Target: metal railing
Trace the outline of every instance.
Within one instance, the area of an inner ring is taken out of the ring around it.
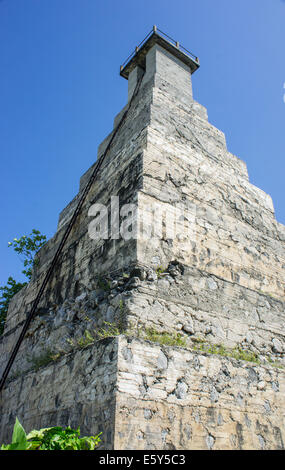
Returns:
[[[136,47],[134,51],[130,54],[120,67],[120,71],[122,71],[125,66],[137,53],[140,49],[154,33],[160,35],[163,39],[167,38],[168,42],[169,42],[188,56],[195,62],[199,65],[199,58],[190,51],[185,48],[186,47],[181,46],[179,42],[175,40],[154,25],[152,29],[145,37]]]

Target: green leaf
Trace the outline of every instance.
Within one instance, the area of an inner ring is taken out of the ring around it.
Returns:
[[[18,447],[18,443],[14,443],[12,444],[4,445],[4,443],[1,447],[1,450],[27,450],[25,449],[19,449]]]
[[[51,429],[53,429],[49,427],[47,428],[43,428],[39,430],[33,430],[26,436],[27,440],[32,440],[34,439],[39,440],[43,438],[45,432]]]
[[[16,420],[13,431],[12,440],[12,446],[13,444],[15,445],[14,450],[26,450],[27,446],[27,442],[26,433],[24,429],[17,418],[16,419]]]
[[[29,442],[28,443],[26,450],[40,450],[41,443],[40,439],[39,441],[33,440]]]
[[[64,428],[57,426],[49,428],[45,428],[38,430],[33,430],[27,436],[17,418],[14,428],[12,443],[8,445],[2,444],[0,450],[95,450],[101,441],[100,437],[101,433],[95,436],[84,437],[80,438],[80,428],[72,429],[70,427]]]

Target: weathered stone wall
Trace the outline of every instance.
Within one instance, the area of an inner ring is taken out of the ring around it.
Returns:
[[[245,287],[270,294],[283,300],[285,295],[284,284],[285,255],[284,251],[285,227],[276,222],[271,198],[248,181],[245,164],[227,151],[224,135],[195,113],[191,105],[182,104],[161,86],[154,89],[151,111],[151,122],[148,127],[147,140],[147,148],[144,154],[144,167],[143,188],[139,195],[139,204],[142,209],[149,206],[160,205],[171,215],[169,208],[177,204],[191,207],[191,211],[194,216],[192,237],[184,242],[179,238],[170,241],[161,239],[141,240],[138,246],[138,261],[150,264],[156,259],[160,265],[166,265],[173,259],[213,274],[229,281],[234,281]]]
[[[117,432],[115,438],[115,449],[201,449],[205,450],[260,449],[284,449],[284,429],[285,417],[284,406],[285,378],[284,371],[272,367],[260,366],[226,357],[202,354],[173,347],[165,347],[135,339],[119,337],[118,373],[116,411]]]

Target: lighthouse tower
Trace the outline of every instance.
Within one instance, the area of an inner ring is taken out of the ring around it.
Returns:
[[[285,424],[285,290],[285,227],[276,221],[271,197],[250,183],[245,162],[228,151],[224,134],[209,122],[206,108],[193,99],[191,76],[199,69],[199,59],[155,27],[120,68],[120,75],[128,81],[127,105],[115,116],[113,129],[99,147],[97,162],[81,177],[78,194],[60,214],[57,232],[38,253],[32,279],[11,301],[4,332],[0,339],[0,373],[4,374],[0,399],[0,442],[9,442],[16,415],[27,431],[57,425],[79,427],[83,435],[102,433],[101,449],[284,449]]]

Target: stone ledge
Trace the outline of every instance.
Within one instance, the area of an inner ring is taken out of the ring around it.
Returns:
[[[56,425],[79,427],[85,435],[103,432],[103,442],[101,448],[122,450],[129,449],[284,449],[284,416],[282,405],[285,389],[285,374],[284,370],[221,356],[208,354],[173,346],[165,346],[137,338],[121,335],[99,341],[88,347],[64,356],[57,362],[41,368],[36,372],[30,372],[7,383],[0,400],[1,422],[0,441],[9,441],[16,415],[27,430]]]

